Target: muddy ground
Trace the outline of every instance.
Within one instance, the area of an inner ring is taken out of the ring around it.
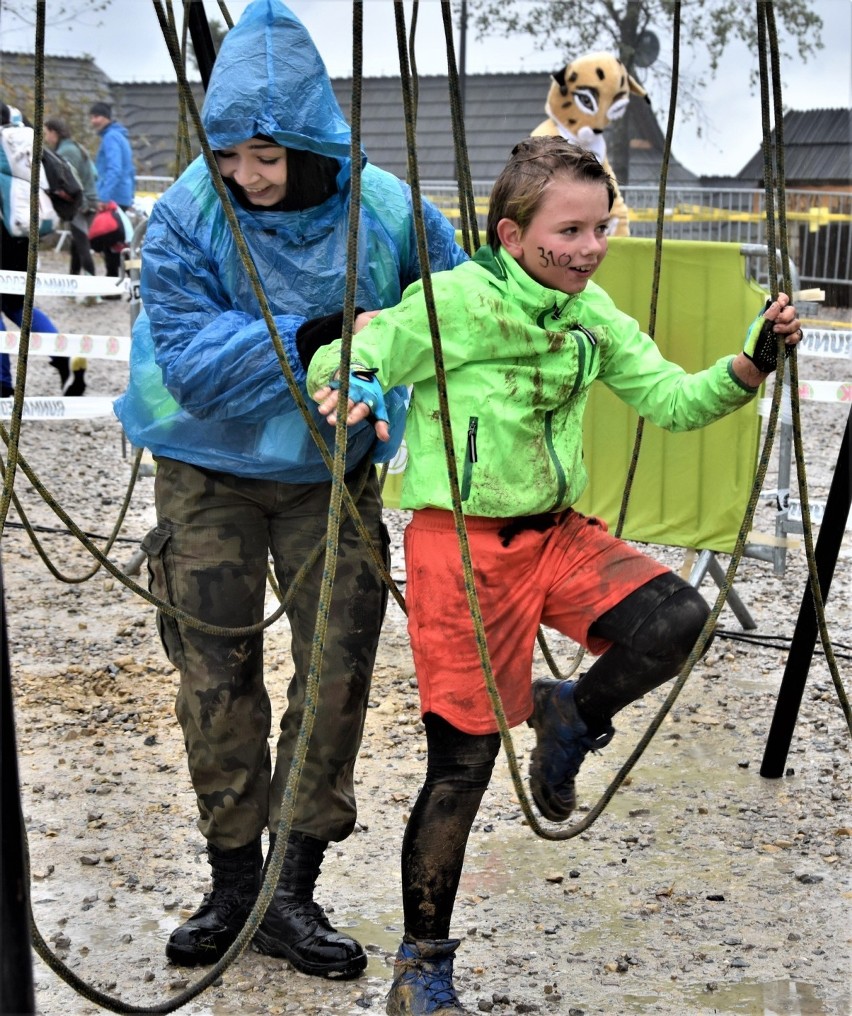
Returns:
[[[805,554],[791,550],[785,576],[776,578],[767,562],[745,560],[735,585],[755,619],[762,645],[719,638],[696,668],[654,740],[604,813],[585,833],[563,842],[537,838],[525,821],[503,758],[472,833],[452,932],[463,940],[456,963],[456,986],[470,1010],[497,1014],[750,1013],[846,1016],[852,1009],[850,994],[850,739],[824,657],[815,653],[786,766],[780,779],[764,779],[759,770],[806,579]],[[92,562],[20,475],[15,487],[31,523],[51,529],[38,535],[65,582],[50,574],[12,508],[2,545],[22,797],[32,865],[32,907],[39,930],[56,954],[88,985],[135,1007],[169,1007],[200,975],[167,964],[162,948],[171,929],[196,908],[209,875],[173,708],[176,679],[158,644],[152,606],[104,570],[81,583]],[[339,984],[303,976],[277,960],[247,950],[216,984],[182,1007],[189,1014],[382,1014],[392,958],[402,931],[398,863],[401,836],[424,770],[424,742],[403,613],[392,601],[379,652],[357,780],[360,822],[354,835],[328,852],[317,894],[336,923],[363,941],[371,957],[365,977]],[[31,423],[23,429],[22,454],[81,528],[104,537],[111,531],[131,472],[116,420]],[[617,717],[618,736],[604,753],[587,761],[579,782],[580,816],[596,803],[665,698],[658,692]],[[846,416],[840,406],[803,405],[811,497],[825,499]],[[852,638],[852,534],[846,531],[828,603],[827,620],[847,685]],[[85,307],[57,299],[41,301],[64,331],[128,334],[129,308],[124,302]],[[73,1016],[104,1011],[34,958],[37,1010],[45,1016]],[[130,562],[153,519],[153,479],[142,477],[111,560],[121,567]],[[268,632],[266,655],[272,699],[282,709],[290,671],[286,623]],[[126,366],[91,360],[88,394],[118,394]],[[29,394],[54,394],[57,377],[43,357],[31,357]],[[801,360],[802,377],[847,377],[850,362]],[[407,513],[388,511],[396,577],[402,578],[401,536]],[[533,737],[525,726],[512,732],[524,775]],[[772,532],[774,509],[761,502],[756,528]],[[682,567],[684,551],[654,548],[674,568]],[[553,638],[560,665],[568,667],[574,648]],[[742,630],[727,607],[719,623],[728,632]],[[717,589],[708,578],[701,588],[711,603]]]

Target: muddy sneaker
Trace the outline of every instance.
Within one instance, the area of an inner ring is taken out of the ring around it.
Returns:
[[[453,960],[460,940],[430,940],[408,941],[404,939],[400,946],[395,960],[392,985],[387,999],[386,1012],[389,1016],[429,1016],[436,1013],[470,1014],[470,1010],[464,1008],[458,998],[453,983]]]
[[[529,772],[531,792],[536,805],[544,817],[557,823],[568,818],[576,806],[575,778],[587,753],[602,748],[609,743],[616,731],[611,725],[599,735],[592,736],[577,710],[574,700],[575,682],[544,678],[533,681],[534,711],[527,724],[535,730],[537,741],[531,755]]]

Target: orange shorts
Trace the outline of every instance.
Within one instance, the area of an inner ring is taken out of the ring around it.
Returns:
[[[603,614],[641,586],[669,569],[609,533],[604,521],[568,510],[557,515],[557,525],[542,532],[528,529],[517,534],[505,548],[497,532],[511,520],[467,517],[466,524],[477,591],[491,666],[509,726],[525,722],[532,712],[531,680],[533,650],[539,624],[557,630],[599,656],[611,643],[588,635],[590,626]],[[433,711],[462,731],[473,734],[493,733],[498,729],[486,687],[465,590],[461,555],[452,512],[435,509],[415,510],[404,537],[408,626],[419,687],[422,715]]]

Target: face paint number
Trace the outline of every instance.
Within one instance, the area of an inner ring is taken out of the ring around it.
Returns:
[[[539,262],[542,267],[555,267],[564,268],[570,266],[573,256],[565,252],[555,256],[553,250],[546,250],[542,247],[538,246]]]

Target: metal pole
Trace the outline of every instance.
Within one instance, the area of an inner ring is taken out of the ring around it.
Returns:
[[[2,563],[0,558],[0,700],[0,1013],[27,1016],[35,1012],[29,920],[30,908],[24,849],[24,834],[19,787],[9,658],[3,586]]]
[[[769,778],[779,778],[782,774],[791,742],[818,633],[816,614],[810,586],[806,584],[786,666],[765,748],[760,775]],[[850,429],[852,425],[852,409],[850,409],[814,553],[819,588],[824,602],[827,598],[852,501]]]

